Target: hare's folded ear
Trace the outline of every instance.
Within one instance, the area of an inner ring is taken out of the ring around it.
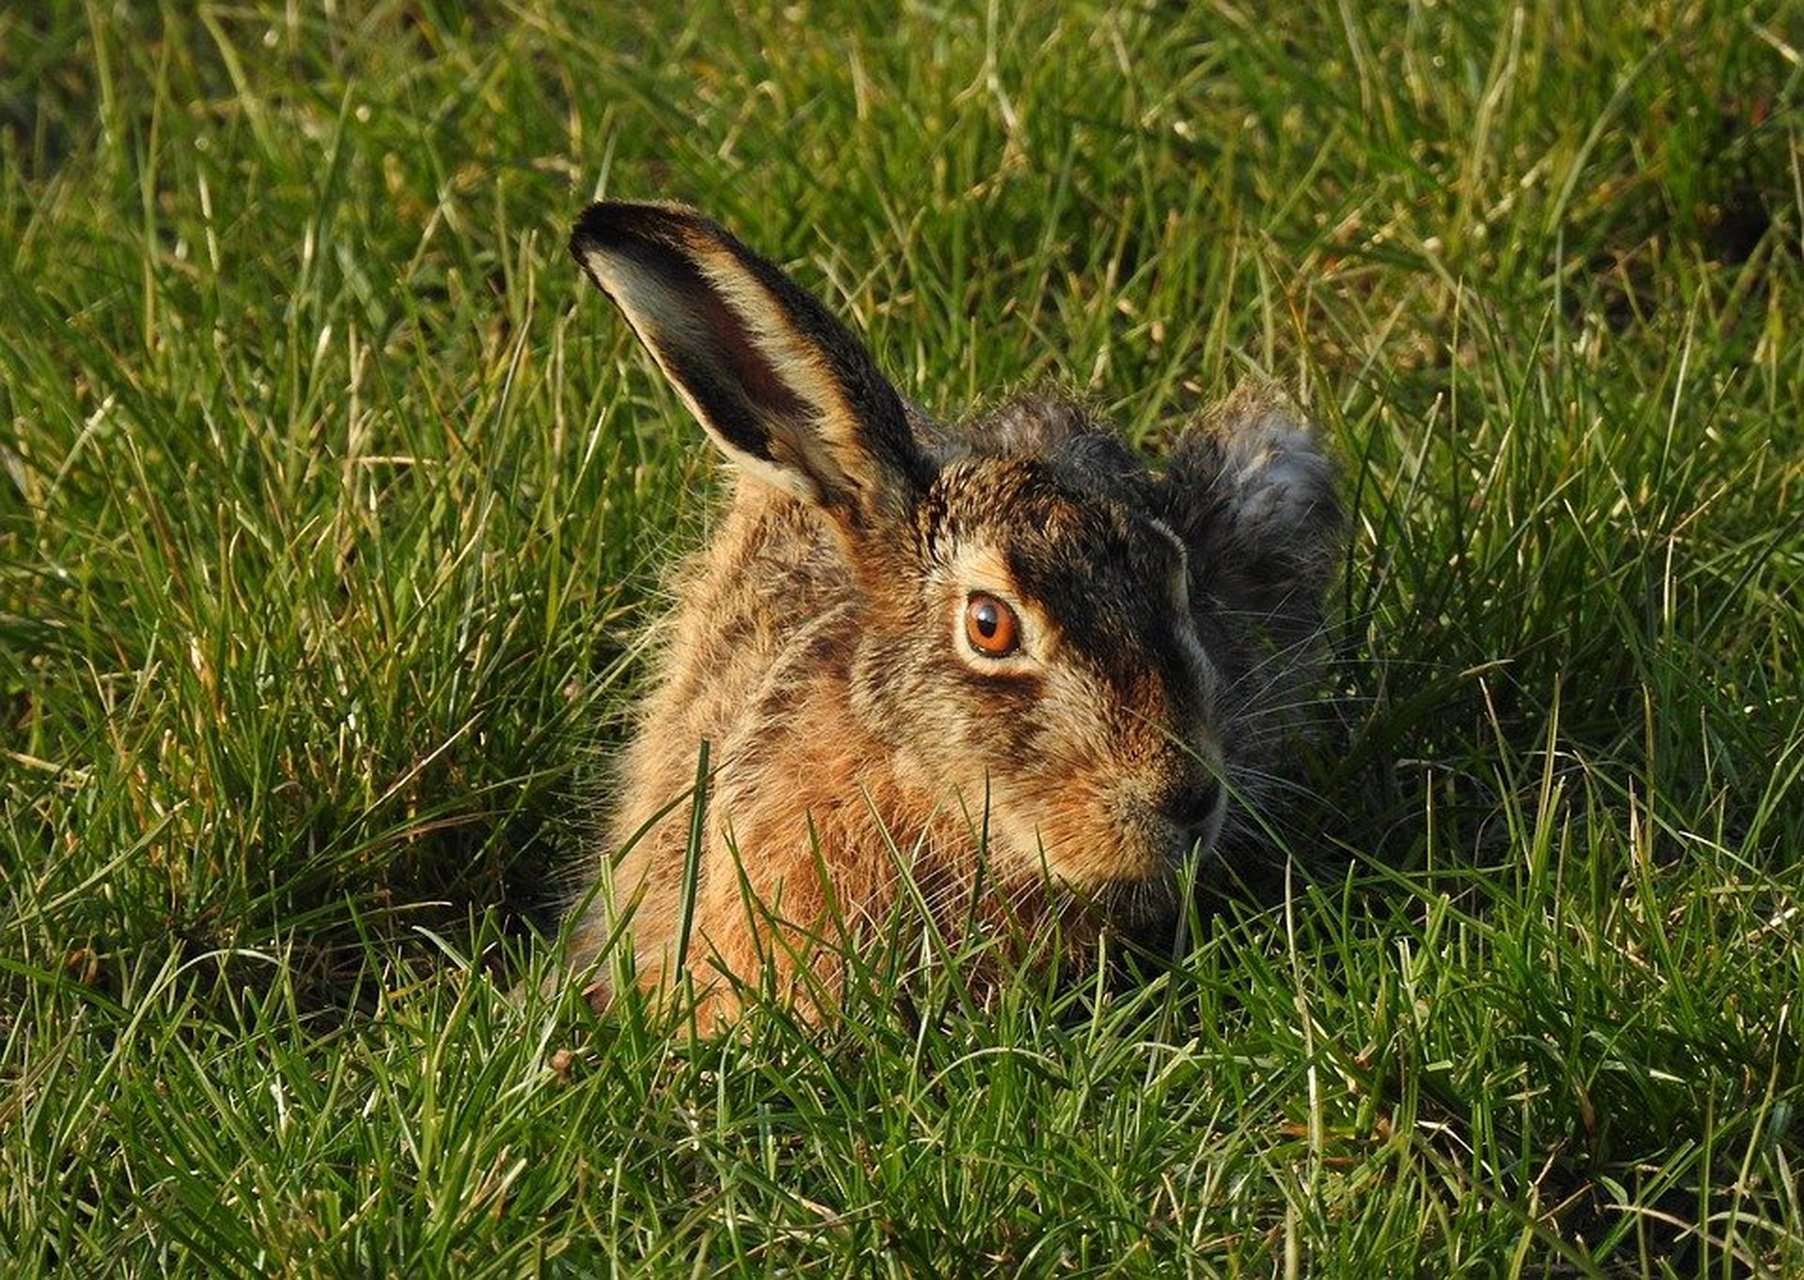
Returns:
[[[853,530],[905,513],[932,478],[932,466],[911,435],[903,403],[859,341],[814,299],[722,228],[692,210],[670,205],[606,202],[590,206],[574,228],[570,249],[587,273],[617,305],[712,440],[748,473],[829,510]]]
[[[1243,389],[1210,418],[1187,432],[1173,448],[1164,483],[1166,517],[1189,547],[1193,595],[1202,594],[1226,609],[1264,617],[1276,630],[1307,629],[1319,618],[1321,599],[1338,563],[1344,518],[1337,492],[1337,468],[1314,432],[1288,410],[1261,392]]]

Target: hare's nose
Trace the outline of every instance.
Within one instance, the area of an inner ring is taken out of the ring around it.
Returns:
[[[1176,793],[1163,807],[1169,818],[1183,830],[1190,841],[1206,840],[1214,835],[1213,827],[1224,802],[1223,790],[1219,781],[1213,777],[1197,780]]]

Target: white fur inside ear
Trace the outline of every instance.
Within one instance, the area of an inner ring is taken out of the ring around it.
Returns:
[[[1241,521],[1287,525],[1301,524],[1319,504],[1332,485],[1332,466],[1312,433],[1279,412],[1266,411],[1252,421],[1239,424],[1227,440],[1224,474],[1235,496],[1234,507]]]
[[[844,445],[855,428],[856,417],[832,375],[823,366],[812,341],[797,333],[785,311],[755,278],[726,251],[711,248],[698,252],[697,263],[726,306],[734,312],[776,379],[809,409],[807,423],[773,424],[773,443],[792,453],[804,477],[825,477],[825,485],[812,484],[804,497],[819,502],[823,488],[842,494],[852,484],[835,446]],[[792,484],[783,486],[798,493]]]
[[[590,251],[583,253],[584,266],[620,308],[678,396],[718,448],[747,475],[812,504],[821,502],[821,490],[806,472],[761,458],[734,445],[716,426],[666,355],[667,348],[687,351],[692,358],[703,357],[712,349],[712,337],[693,311],[691,297],[627,255],[613,255]],[[742,296],[729,299],[743,326],[757,334],[757,319],[746,315]],[[783,376],[794,362],[776,359],[768,342],[755,338],[761,351]],[[728,386],[736,375],[717,360],[709,360],[717,382]]]

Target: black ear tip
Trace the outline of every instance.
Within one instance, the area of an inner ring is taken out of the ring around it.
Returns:
[[[569,244],[572,254],[580,260],[588,253],[618,251],[627,246],[649,242],[668,245],[686,238],[686,234],[710,225],[692,208],[674,203],[609,200],[591,204],[578,218],[573,228]]]

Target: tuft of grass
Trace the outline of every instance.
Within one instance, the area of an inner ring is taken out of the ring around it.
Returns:
[[[1803,17],[1784,5],[1046,6],[580,6],[560,0],[220,6],[86,0],[0,12],[0,1270],[148,1273],[854,1272],[1769,1275],[1803,1271],[1804,707]],[[570,217],[598,193],[687,199],[781,260],[865,332],[904,390],[945,415],[1037,380],[1083,391],[1147,446],[1248,374],[1292,385],[1345,457],[1357,528],[1338,602],[1344,736],[1324,750],[1318,789],[1284,893],[1194,921],[1195,947],[1139,987],[1052,986],[1030,969],[975,1007],[958,980],[970,957],[870,956],[828,1028],[762,1007],[735,1038],[696,1044],[633,996],[604,1019],[538,985],[558,961],[554,925],[643,669],[638,635],[658,607],[656,567],[700,537],[715,466],[699,435],[562,253]]]

